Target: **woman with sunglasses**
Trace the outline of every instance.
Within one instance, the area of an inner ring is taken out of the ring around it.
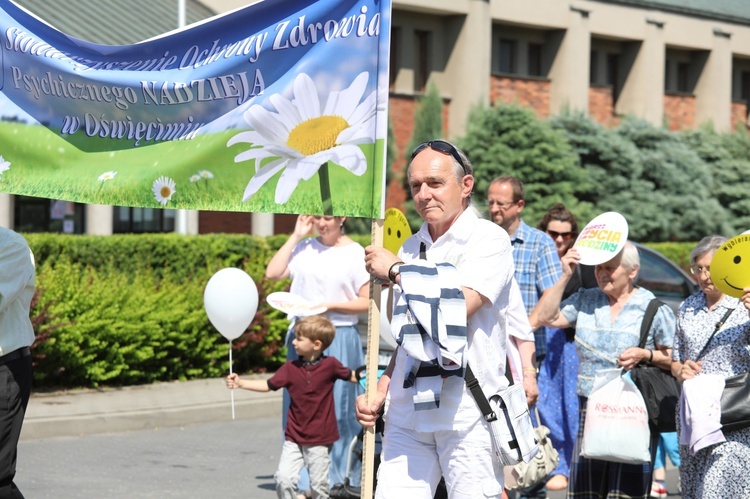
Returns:
[[[576,384],[578,373],[578,359],[574,342],[575,328],[547,328],[547,356],[540,369],[538,384],[540,395],[537,405],[542,423],[550,429],[550,438],[553,445],[558,452],[560,460],[547,483],[548,490],[565,490],[568,484],[569,469],[578,428],[579,405],[576,390]],[[578,228],[575,216],[561,203],[552,206],[539,222],[538,229],[548,234],[554,241],[560,259],[574,243]],[[582,288],[593,288],[597,286],[593,268],[589,266],[578,266],[565,289],[563,300]]]

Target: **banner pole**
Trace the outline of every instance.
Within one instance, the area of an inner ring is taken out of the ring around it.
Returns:
[[[370,284],[366,357],[366,398],[369,402],[377,392],[377,378],[380,335],[381,294],[382,286],[371,277]],[[364,430],[363,445],[361,495],[361,499],[372,499],[374,486],[374,464],[375,432],[374,428],[367,428]],[[373,219],[371,230],[371,245],[383,247],[383,219]]]

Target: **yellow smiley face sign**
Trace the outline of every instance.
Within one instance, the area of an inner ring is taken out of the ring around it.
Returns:
[[[744,234],[730,239],[719,248],[714,254],[710,266],[710,274],[712,282],[719,290],[728,295],[739,298],[744,294],[742,289],[750,287],[750,235]]]
[[[385,211],[383,245],[387,249],[396,255],[402,245],[412,234],[409,224],[404,214],[399,210],[395,208],[390,208]]]

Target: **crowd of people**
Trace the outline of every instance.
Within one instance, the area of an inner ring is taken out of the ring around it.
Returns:
[[[293,318],[288,337],[289,361],[310,376],[327,356],[339,359],[334,378],[325,382],[332,385],[339,439],[331,446],[329,487],[347,478],[359,484],[359,476],[345,476],[349,444],[362,427],[373,427],[381,417],[385,423],[375,495],[380,499],[403,497],[434,499],[442,482],[448,498],[505,497],[503,469],[493,448],[492,431],[464,377],[470,371],[487,399],[521,381],[529,404],[537,404],[539,423],[549,427],[551,442],[559,453],[559,463],[544,484],[510,493],[521,498],[546,497],[547,490],[566,490],[569,498],[641,498],[666,496],[663,479],[664,448],[658,453],[659,441],[680,469],[682,495],[687,498],[750,497],[750,428],[728,431],[710,445],[696,446],[690,439],[702,423],[677,404],[677,434],[650,433],[651,462],[629,464],[583,457],[580,453],[587,408],[597,371],[619,367],[626,372],[646,363],[669,372],[681,382],[713,375],[728,377],[750,369],[750,288],[739,299],[725,295],[714,286],[709,273],[712,256],[726,239],[715,235],[702,239],[690,256],[690,268],[701,289],[683,302],[676,315],[666,304],[657,309],[643,347],[639,346],[641,323],[654,294],[635,284],[641,264],[638,249],[628,241],[613,259],[594,266],[581,265],[579,252],[572,246],[580,228],[574,215],[561,204],[553,205],[534,229],[521,218],[525,206],[523,181],[506,175],[492,181],[486,193],[490,220],[483,219],[472,203],[474,184],[473,167],[465,153],[447,141],[435,140],[418,145],[411,156],[406,175],[414,205],[424,224],[395,254],[376,245],[363,248],[343,234],[344,217],[299,216],[294,233],[268,264],[267,278],[292,278],[291,291],[328,309],[324,314],[336,329],[332,343],[320,342],[311,359],[299,350],[299,318]],[[370,276],[388,284],[392,292],[391,331],[398,345],[370,398],[346,376],[364,362],[356,325],[358,315],[366,310]],[[279,497],[305,497],[310,482],[298,471],[315,465],[303,442],[286,430],[286,444],[297,448],[295,466],[279,467]],[[317,466],[312,497],[326,497]],[[261,389],[280,389],[280,380],[272,378]],[[300,417],[292,396],[288,417]],[[233,375],[226,385],[246,387]],[[694,397],[691,408],[708,404]],[[720,392],[704,398],[716,402]],[[314,227],[318,237],[307,238]]]

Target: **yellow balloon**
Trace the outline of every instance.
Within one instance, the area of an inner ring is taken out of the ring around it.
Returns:
[[[385,211],[384,228],[384,247],[393,253],[396,254],[406,239],[412,235],[410,227],[404,214],[399,210],[395,208],[390,208]]]
[[[730,239],[715,252],[710,265],[710,274],[712,282],[719,290],[728,295],[739,298],[744,294],[742,289],[750,287],[750,235],[743,234]]]

